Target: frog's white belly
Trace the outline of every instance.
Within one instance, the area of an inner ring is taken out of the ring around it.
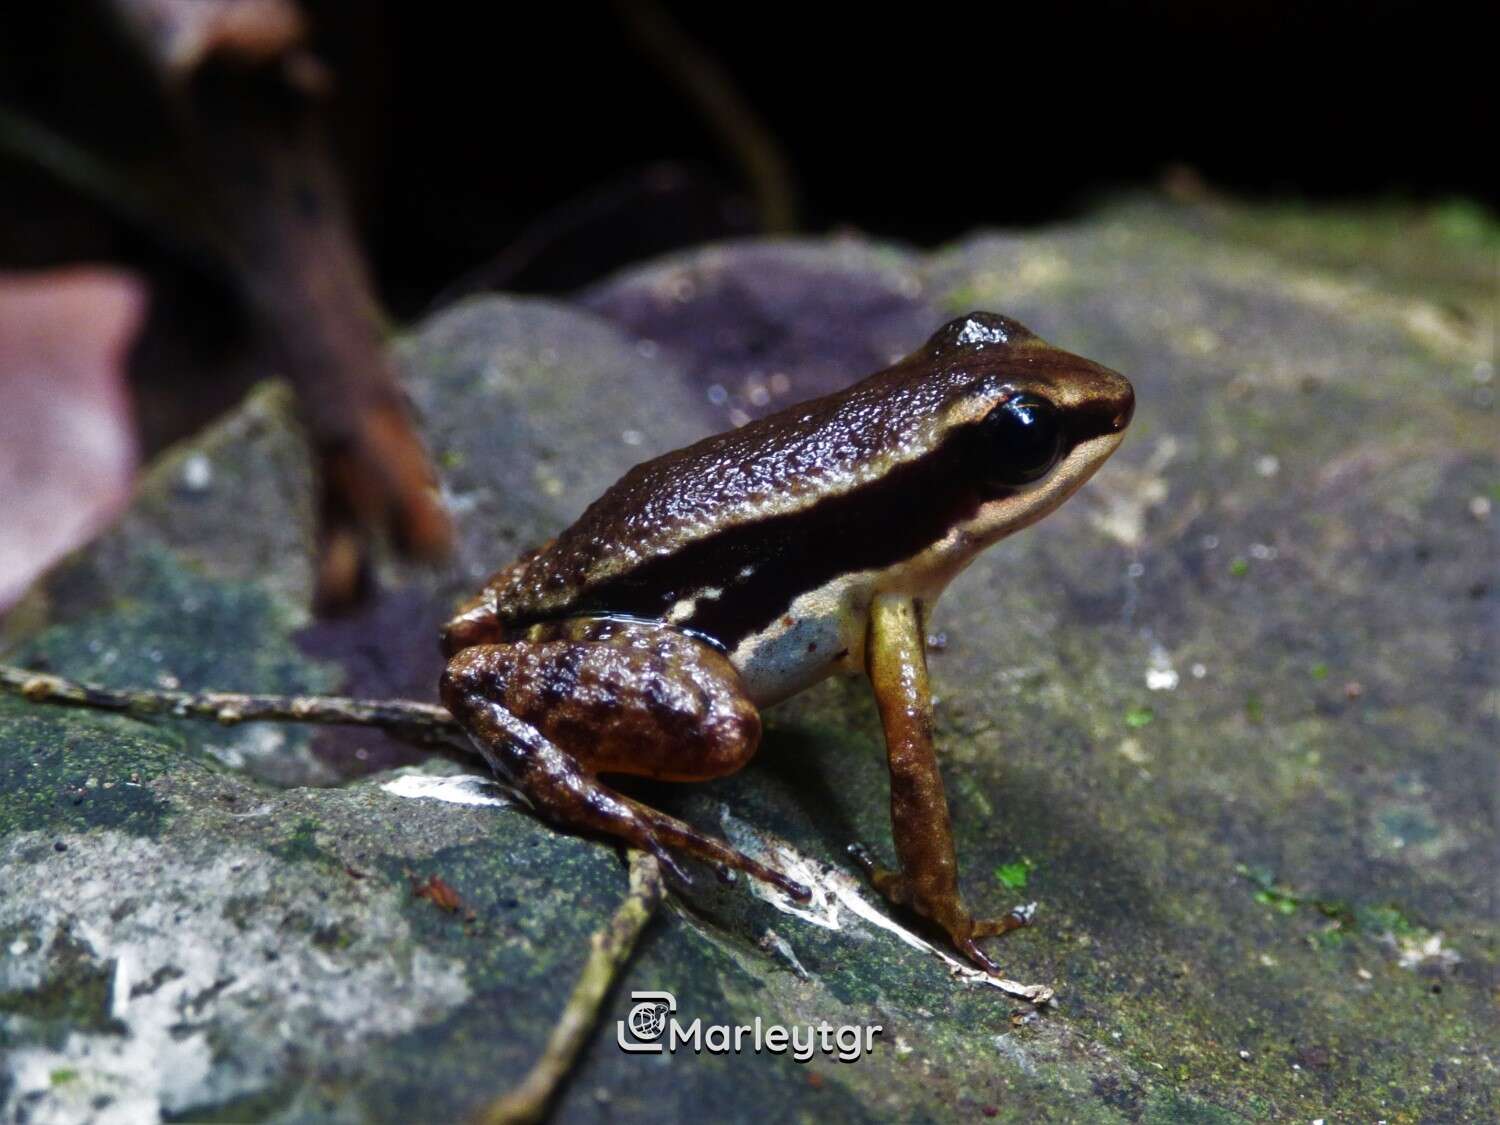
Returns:
[[[957,529],[913,558],[887,569],[852,572],[801,595],[767,627],[742,639],[729,656],[757,707],[778,702],[831,675],[863,672],[869,604],[879,594],[898,594],[916,599],[927,610],[935,603],[950,581],[972,561],[980,541],[965,528]]]
[[[863,667],[864,636],[871,585],[869,574],[846,575],[824,586],[798,596],[784,612],[762,630],[744,637],[729,656],[740,675],[750,699],[759,707],[778,702],[833,674],[856,672]]]

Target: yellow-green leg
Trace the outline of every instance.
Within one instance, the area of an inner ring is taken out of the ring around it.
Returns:
[[[913,598],[885,594],[874,598],[869,613],[866,664],[885,732],[890,776],[893,836],[901,870],[884,869],[861,847],[850,848],[878,891],[891,901],[911,909],[942,927],[959,950],[990,973],[999,968],[978,946],[975,940],[1024,926],[1030,918],[1025,911],[1013,911],[997,919],[974,920],[959,898],[957,861],[946,799],[934,748],[932,708],[921,613]]]

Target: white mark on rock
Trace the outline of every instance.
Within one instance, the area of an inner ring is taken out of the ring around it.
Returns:
[[[934,957],[943,963],[952,979],[963,984],[980,984],[994,987],[1011,996],[1038,1004],[1050,1003],[1056,993],[1046,985],[1031,985],[989,975],[965,963],[898,924],[865,900],[855,879],[842,870],[811,860],[783,841],[738,819],[723,805],[719,817],[729,840],[739,849],[809,887],[813,896],[808,904],[797,903],[776,888],[753,879],[747,881],[752,893],[785,913],[829,930],[842,931],[844,910],[872,926],[896,936],[902,943]],[[1028,917],[1037,904],[1033,903],[1024,908]]]
[[[800,980],[810,980],[810,975],[797,957],[791,945],[773,929],[767,928],[757,944],[762,950],[773,953],[787,963]]]
[[[1462,961],[1462,957],[1454,950],[1444,945],[1444,935],[1440,932],[1430,934],[1404,937],[1398,942],[1398,963],[1402,968],[1414,970],[1425,968],[1450,969]]]
[[[204,491],[212,485],[213,475],[212,464],[208,457],[200,452],[187,457],[183,463],[181,473],[183,485],[191,491]]]
[[[7,871],[7,894],[0,898],[0,929],[34,934],[27,952],[0,962],[0,993],[35,989],[81,967],[110,975],[108,1010],[113,1027],[74,1029],[56,1042],[26,1035],[0,1056],[0,1121],[87,1122],[111,1125],[157,1120],[254,1095],[306,1056],[310,1043],[356,1069],[366,1040],[400,1035],[441,1018],[470,997],[462,963],[416,946],[403,913],[405,887],[331,883],[323,869],[286,864],[262,850],[219,840],[213,848],[187,847],[97,830],[65,837],[67,852],[54,853],[51,836],[21,832],[0,846],[0,869]]]
[[[1179,444],[1173,435],[1165,435],[1157,442],[1147,460],[1139,469],[1117,466],[1110,477],[1096,484],[1091,491],[1094,507],[1088,517],[1096,529],[1129,549],[1139,548],[1145,537],[1148,511],[1166,502],[1170,487],[1164,472],[1178,455]]]
[[[411,773],[398,776],[380,786],[382,791],[398,797],[439,800],[462,805],[506,807],[514,803],[506,790],[494,780],[476,775],[462,775],[434,777],[418,773]]]
[[[115,970],[111,985],[111,1000],[110,1011],[113,1018],[123,1020],[127,1014],[126,1009],[130,1001],[135,967],[137,958],[135,949],[128,947],[122,950],[115,963]]]
[[[1156,644],[1152,648],[1145,676],[1145,682],[1149,691],[1174,691],[1180,682],[1180,676],[1173,666],[1169,655],[1163,646]]]

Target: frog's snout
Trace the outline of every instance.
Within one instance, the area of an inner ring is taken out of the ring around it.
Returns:
[[[1127,428],[1133,416],[1135,405],[1135,398],[1132,385],[1123,376],[1117,376],[1120,387],[1115,397],[1115,410],[1111,423],[1113,433],[1121,433]]]

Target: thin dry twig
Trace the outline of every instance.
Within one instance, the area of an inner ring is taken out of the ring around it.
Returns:
[[[360,699],[347,697],[308,695],[281,695],[108,688],[9,665],[0,665],[0,691],[20,695],[33,702],[100,709],[124,713],[138,718],[183,717],[212,719],[226,725],[255,721],[299,722],[372,726],[419,744],[470,747],[460,724],[440,705],[395,699]]]
[[[630,876],[628,894],[607,925],[592,936],[590,956],[540,1058],[520,1084],[485,1107],[474,1119],[476,1125],[520,1125],[541,1120],[549,1103],[571,1069],[597,1019],[599,1009],[664,895],[661,867],[656,857],[636,849],[627,849]]]
[[[616,7],[640,48],[684,91],[690,103],[699,111],[730,156],[739,163],[753,194],[763,229],[768,233],[787,233],[798,228],[797,191],[790,161],[771,129],[736,85],[724,66],[680,27],[659,0],[616,0]]]

